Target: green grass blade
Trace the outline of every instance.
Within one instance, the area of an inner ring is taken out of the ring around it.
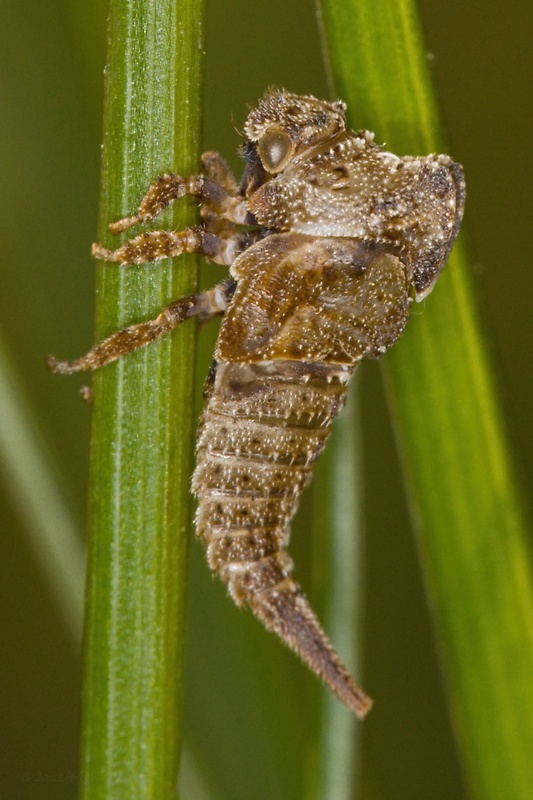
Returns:
[[[434,293],[423,306],[415,308],[407,333],[385,360],[388,389],[396,423],[419,535],[435,622],[449,686],[451,705],[473,797],[528,799],[533,783],[533,681],[533,595],[522,511],[504,434],[500,411],[467,276],[469,263],[459,242]],[[389,149],[401,153],[427,153],[444,147],[415,6],[410,1],[323,0],[322,16],[335,93],[347,101],[354,126],[372,128]]]
[[[0,338],[0,471],[13,501],[14,507],[24,523],[24,530],[43,573],[46,577],[69,636],[77,652],[80,644],[83,601],[84,567],[83,545],[79,527],[63,496],[58,475],[40,429],[9,359],[2,336]]]
[[[164,340],[105,368],[95,376],[92,438],[82,756],[82,798],[174,798],[179,750],[181,663],[184,612],[186,545],[189,528],[192,418],[191,388],[194,368],[194,326],[188,325]],[[173,170],[186,175],[196,171],[198,163],[199,99],[203,3],[198,0],[113,0],[110,11],[105,100],[102,192],[99,237],[107,246],[116,246],[107,233],[108,222],[134,210],[147,186],[160,174]],[[181,257],[175,266],[170,262],[126,269],[101,264],[97,281],[97,338],[126,324],[153,316],[168,301],[195,289],[194,259]],[[194,206],[182,203],[156,223],[183,228],[194,220]]]
[[[361,599],[363,595],[362,547],[363,509],[357,382],[354,380],[350,387],[347,406],[336,420],[328,447],[317,467],[312,493],[313,501],[313,566],[314,584],[322,596],[320,617],[328,634],[354,677],[364,686],[359,648],[360,640]],[[318,776],[313,797],[330,800],[342,800],[355,795],[359,777],[359,735],[362,724],[323,686],[322,693],[322,714],[317,769]]]

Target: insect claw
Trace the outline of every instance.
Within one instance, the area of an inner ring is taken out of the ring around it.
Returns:
[[[85,385],[80,388],[80,394],[84,400],[88,403],[92,403],[93,401],[93,392],[92,387],[88,386],[89,385]]]
[[[115,252],[103,247],[99,242],[94,242],[91,249],[91,254],[94,258],[98,260],[111,261],[118,261]]]
[[[70,374],[78,370],[73,366],[73,362],[59,360],[55,357],[50,354],[47,358],[47,364],[48,368],[52,373],[59,374]]]
[[[143,216],[138,214],[132,216],[121,219],[114,222],[109,223],[108,228],[112,235],[116,235],[127,230],[135,225],[140,224],[143,220]]]

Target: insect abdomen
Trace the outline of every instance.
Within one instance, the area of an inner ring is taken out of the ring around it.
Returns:
[[[273,587],[292,572],[292,563],[285,551],[289,536],[288,524],[296,508],[300,494],[310,477],[314,462],[326,443],[331,422],[344,402],[345,386],[338,380],[328,383],[325,377],[300,376],[283,375],[283,363],[279,365],[218,364],[214,389],[205,409],[197,447],[197,466],[193,480],[193,489],[199,498],[197,531],[207,548],[209,565],[228,583],[232,595],[237,603],[248,601],[257,593]]]
[[[323,449],[329,435],[331,422],[344,403],[345,383],[351,372],[324,366],[303,365],[297,362],[270,362],[266,364],[218,364],[213,391],[207,402],[197,443],[197,465],[193,479],[193,490],[199,498],[196,526],[197,532],[206,547],[209,565],[227,584],[236,604],[248,603],[267,628],[274,631],[312,667],[358,713],[364,713],[368,701],[355,685],[329,643],[299,586],[292,578],[293,563],[286,550],[290,534],[289,523],[297,507],[300,494],[310,478],[315,460]]]

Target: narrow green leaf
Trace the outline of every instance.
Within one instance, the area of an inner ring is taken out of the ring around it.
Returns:
[[[533,616],[533,596],[523,517],[503,430],[502,420],[468,279],[468,260],[459,242],[431,298],[414,310],[407,334],[384,361],[390,400],[395,416],[439,640],[449,685],[451,706],[473,795],[479,798],[529,798],[533,781]],[[322,18],[335,92],[348,102],[354,125],[369,127],[394,152],[415,154],[444,149],[416,8],[410,0],[342,0],[322,0]]]
[[[194,368],[194,326],[185,326],[166,339],[103,369],[95,375],[92,439],[82,755],[82,798],[174,798],[179,751],[181,659],[183,633],[186,547],[189,524],[192,418],[191,388]],[[199,99],[203,0],[111,0],[105,94],[104,138],[99,238],[106,246],[117,247],[107,232],[107,222],[132,212],[150,183],[163,172],[176,171],[186,175],[196,171],[199,157]],[[97,335],[99,339],[123,325],[154,316],[168,300],[191,292],[195,286],[194,259],[181,257],[175,266],[168,262],[127,269],[102,264],[97,271]],[[193,221],[194,206],[181,202],[152,227],[184,227]]]
[[[83,545],[79,527],[63,496],[58,473],[39,427],[8,356],[3,339],[0,335],[0,471],[13,501],[14,507],[24,523],[24,528],[31,546],[57,604],[57,608],[77,652],[80,644],[83,601],[84,562]]]
[[[354,677],[364,686],[359,648],[360,638],[361,599],[363,594],[362,567],[363,504],[360,464],[360,434],[358,422],[357,380],[350,385],[348,404],[335,422],[328,448],[319,463],[313,486],[313,555],[315,582],[321,590],[323,611],[320,615],[326,631]],[[341,800],[355,796],[359,775],[359,733],[362,725],[354,716],[330,691],[323,687],[322,696],[323,700],[316,787],[312,796],[326,800]]]

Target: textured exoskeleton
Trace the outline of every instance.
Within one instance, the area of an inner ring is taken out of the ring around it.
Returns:
[[[458,232],[464,205],[463,169],[446,156],[398,157],[377,147],[370,132],[347,132],[343,102],[329,103],[271,88],[247,118],[242,153],[247,164],[239,187],[221,157],[211,152],[203,156],[203,175],[187,178],[165,174],[149,190],[136,214],[109,226],[114,234],[153,218],[176,199],[190,193],[201,201],[202,225],[182,231],[148,231],[110,252],[95,244],[94,256],[127,265],[194,251],[230,267],[231,279],[204,293],[175,301],[152,320],[118,331],[75,362],[50,361],[51,369],[63,373],[97,368],[163,335],[188,317],[206,318],[223,313],[213,366],[206,385],[206,400],[197,440],[197,464],[191,487],[198,498],[197,531],[206,548],[209,565],[227,584],[236,604],[247,604],[268,629],[275,631],[354,712],[363,717],[371,704],[335,653],[300,587],[292,577],[293,565],[287,551],[291,519],[329,435],[331,423],[343,405],[348,381],[362,358],[379,356],[399,338],[407,322],[412,293],[420,300],[432,289]]]

